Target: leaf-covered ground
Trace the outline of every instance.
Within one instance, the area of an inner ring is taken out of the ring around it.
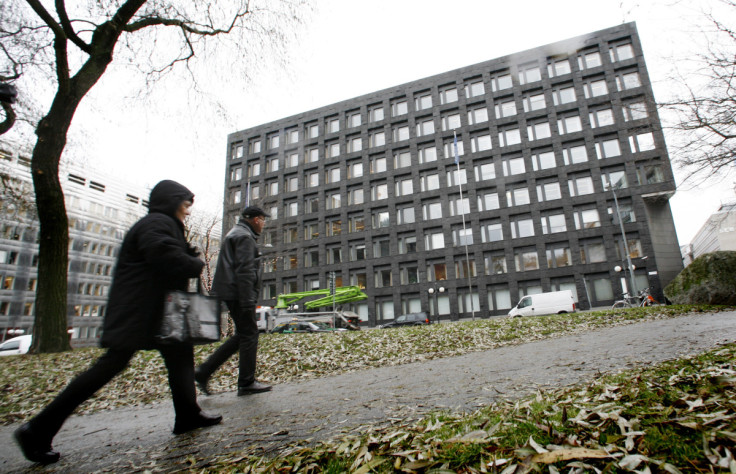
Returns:
[[[498,318],[386,330],[368,330],[335,334],[284,334],[263,335],[260,340],[259,357],[259,379],[277,383],[303,378],[323,376],[376,367],[382,367],[451,356],[503,346],[586,331],[597,328],[633,323],[638,321],[676,317],[685,313],[719,310],[714,308],[680,306],[660,307],[593,312],[532,318]],[[65,353],[0,357],[0,423],[9,424],[26,419],[50,401],[73,377],[91,364],[101,353],[101,349],[84,349]],[[162,360],[156,351],[140,351],[131,362],[130,368],[117,377],[80,408],[80,413],[89,413],[115,407],[141,405],[168,399],[169,392]],[[233,358],[210,382],[212,391],[232,391],[236,384],[237,358]],[[213,350],[214,346],[203,346],[196,349],[197,361],[203,360]]]

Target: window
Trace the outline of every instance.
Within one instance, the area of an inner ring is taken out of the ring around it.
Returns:
[[[491,79],[491,87],[493,92],[497,92],[499,91],[508,89],[512,87],[512,79],[510,74],[506,73],[499,73],[501,74],[494,75]]]
[[[278,135],[272,135],[267,138],[268,146],[268,148],[271,149],[278,148],[280,145],[280,136]]]
[[[539,269],[539,258],[536,250],[531,248],[527,248],[523,249],[515,249],[514,254],[515,268],[517,272],[531,271]]]
[[[352,188],[348,190],[348,205],[357,205],[365,203],[364,194],[364,190],[361,188]]]
[[[341,235],[342,227],[342,220],[338,218],[331,218],[326,221],[326,235],[329,237]]]
[[[543,109],[546,107],[546,103],[545,99],[544,94],[540,92],[540,93],[530,95],[526,95],[523,99],[523,103],[524,111],[527,112]]]
[[[556,161],[555,157],[554,152],[550,151],[543,151],[541,152],[533,152],[532,157],[532,163],[534,171],[553,168],[556,166]]]
[[[570,61],[566,58],[565,59],[553,60],[548,64],[548,73],[549,77],[556,77],[567,74],[571,73]]]
[[[650,132],[631,136],[630,135],[629,140],[630,148],[632,153],[641,152],[647,151],[655,149],[655,144],[653,134]]]
[[[565,165],[568,165],[586,162],[588,161],[587,151],[584,145],[572,145],[568,146],[563,146],[563,161]]]
[[[530,203],[529,190],[525,187],[519,187],[521,188],[511,189],[507,190],[506,197],[508,206],[526,205]]]
[[[418,137],[429,135],[435,133],[434,123],[432,118],[428,118],[426,119],[418,119],[416,126],[416,132]]]
[[[616,76],[616,81],[617,87],[619,91],[627,90],[639,87],[641,86],[641,82],[640,78],[639,73],[635,71],[635,72],[626,73],[622,74]]]
[[[350,153],[354,152],[358,152],[362,150],[362,138],[359,136],[347,137],[347,151]],[[338,155],[339,153],[339,147],[338,149]],[[335,154],[330,156],[336,156]]]
[[[447,280],[447,271],[446,264],[441,262],[432,262],[427,264],[427,280],[430,282],[439,281],[443,281]]]
[[[444,152],[446,158],[455,158],[455,145],[454,140],[449,140],[444,143]],[[464,156],[464,144],[462,139],[458,139],[457,144],[457,156]]]
[[[337,209],[341,207],[341,194],[338,192],[334,193],[325,195],[326,205],[326,209],[329,210]]]
[[[380,211],[374,211],[372,216],[373,222],[373,229],[381,228],[385,228],[389,227],[390,223],[390,216],[388,210],[384,210]]]
[[[600,217],[597,209],[585,209],[575,208],[573,211],[573,217],[576,229],[578,230],[590,228],[600,227],[601,225]]]
[[[406,264],[402,264],[400,267],[400,277],[402,285],[414,284],[419,282],[419,278],[418,265],[415,263],[410,263]]]
[[[284,179],[284,187],[285,191],[289,192],[293,192],[298,190],[298,183],[299,181],[298,176],[294,175],[292,176],[286,176]]]
[[[559,182],[555,181],[550,181],[552,182],[541,183],[537,185],[537,197],[540,202],[562,199],[560,186]]]
[[[384,146],[386,143],[385,132],[381,130],[377,131],[373,131],[369,133],[369,147],[373,147]]]
[[[481,107],[477,108],[471,109],[468,112],[468,124],[473,125],[481,123],[484,123],[488,121],[488,111],[486,107]]]
[[[295,200],[290,202],[286,202],[284,205],[285,209],[285,216],[288,217],[293,217],[298,215],[298,204]]]
[[[336,264],[342,262],[342,247],[332,247],[326,249],[326,264]]]
[[[369,112],[369,118],[370,122],[374,122],[384,120],[384,110],[382,106],[378,105],[379,106],[373,106],[369,107],[368,114]]]
[[[465,197],[461,200],[458,196],[457,198],[451,198],[450,203],[450,215],[453,216],[467,214],[470,212],[469,203],[469,198]]]
[[[594,193],[593,181],[591,176],[581,175],[573,176],[568,180],[568,184],[571,197],[590,194]]]
[[[365,230],[365,218],[363,214],[353,214],[348,217],[349,229],[349,233],[361,232]]]
[[[407,206],[403,207],[399,207],[397,210],[397,225],[407,224],[411,224],[415,223],[415,210],[413,206]]]
[[[504,176],[510,176],[525,173],[526,169],[524,159],[523,157],[512,157],[504,159],[502,163],[503,165]]]
[[[471,98],[481,96],[485,93],[484,85],[481,80],[476,80],[467,84],[465,88],[466,98]]]
[[[428,202],[428,203],[422,203],[423,217],[424,220],[429,220],[442,218],[442,207],[440,202]]]
[[[498,286],[490,287],[487,292],[489,308],[491,311],[496,310],[507,310],[512,307],[510,293],[509,289],[505,286],[499,285]]]
[[[567,232],[565,217],[564,213],[560,210],[553,213],[547,213],[541,217],[542,229],[542,233],[546,235],[547,234],[563,232]]]
[[[493,253],[489,254],[485,254],[484,257],[485,274],[487,275],[504,274],[508,272],[507,267],[505,255],[502,253]]]
[[[315,123],[311,124],[307,124],[306,127],[306,131],[307,135],[310,139],[313,138],[317,138],[319,135],[319,125]]]
[[[398,249],[400,254],[405,254],[416,253],[417,249],[416,244],[416,235],[412,234],[398,235]]]
[[[255,200],[260,198],[260,187],[256,185],[252,185],[250,190],[251,194],[250,198],[251,200]]]
[[[240,189],[231,191],[230,203],[233,204],[237,204],[241,202],[242,200],[242,193]]]
[[[319,184],[319,173],[315,171],[316,172],[307,173],[305,176],[305,187],[317,187]]]
[[[597,240],[580,241],[580,250],[581,262],[584,264],[600,262],[606,262],[606,256],[605,247],[601,239],[595,239]]]
[[[629,200],[618,200],[618,213],[616,212],[615,201],[609,201],[608,213],[615,225],[619,225],[619,221],[618,215],[620,212],[621,220],[624,224],[629,223],[636,222],[636,217],[633,205]]]
[[[238,159],[243,158],[244,154],[244,148],[242,144],[238,143],[233,145],[231,155],[231,159]]]
[[[515,101],[512,99],[496,104],[495,109],[495,113],[497,118],[502,118],[516,115],[517,111]]]
[[[551,137],[551,132],[550,127],[548,122],[539,122],[528,125],[527,129],[528,139],[531,140],[537,140]]]
[[[393,128],[393,141],[395,142],[407,140],[410,138],[408,125],[402,125]]]
[[[388,198],[388,191],[387,193],[388,185],[385,183],[378,183],[371,186],[371,199],[374,201],[386,199]]]
[[[298,231],[295,225],[284,226],[284,234],[283,243],[296,243],[298,240]]]
[[[575,115],[573,116],[563,117],[558,120],[558,133],[563,134],[578,132],[582,130],[582,124],[579,116]]]
[[[373,257],[376,258],[386,257],[390,256],[390,239],[380,239],[373,242]]]
[[[620,189],[628,187],[628,183],[626,175],[624,169],[602,169],[601,172],[601,177],[604,190],[615,189]]]
[[[360,242],[356,243],[350,243],[349,247],[350,251],[350,261],[360,261],[366,259],[366,246],[364,242]]]
[[[370,165],[370,170],[371,174],[374,174],[384,172],[387,170],[386,160],[385,156],[381,155],[379,156],[375,156],[371,158]]]
[[[511,227],[511,238],[520,238],[535,236],[532,218],[528,216],[518,216],[513,218],[512,218],[510,223]]]
[[[319,211],[320,200],[318,196],[306,196],[305,199],[305,213],[314,213]]]
[[[440,231],[428,231],[425,234],[425,250],[432,250],[441,249],[445,247],[444,238],[444,234]]]
[[[496,178],[495,167],[493,162],[478,164],[474,167],[475,181],[480,181],[494,179]]]
[[[398,100],[391,103],[391,113],[392,117],[396,117],[402,115],[404,115],[408,113],[407,101],[405,100]]]
[[[464,169],[457,170],[456,168],[451,170],[447,171],[447,186],[456,186],[460,185],[467,184],[467,179],[466,174]]]
[[[557,268],[571,266],[572,264],[571,250],[567,244],[558,244],[553,246],[549,245],[546,251],[547,263],[548,268]]]
[[[357,127],[361,125],[361,116],[359,111],[356,111],[352,112],[348,112],[347,115],[347,126],[348,128],[352,128]]]
[[[397,169],[411,166],[411,155],[408,150],[399,151],[394,153],[394,169]]]
[[[249,154],[253,154],[260,153],[261,151],[261,143],[260,139],[255,139],[257,140],[251,140],[249,143]]]
[[[621,44],[623,45],[612,46],[610,49],[610,57],[612,62],[623,61],[634,58],[634,52],[633,48],[631,44]]]
[[[584,95],[587,100],[591,98],[608,94],[608,88],[605,79],[600,79],[598,80],[593,80],[585,82],[583,87],[584,89]]]
[[[415,98],[415,111],[419,111],[433,107],[432,106],[432,98],[430,93],[425,93],[416,97]]]
[[[576,101],[576,95],[574,87],[570,86],[562,86],[564,87],[557,88],[552,91],[553,101],[554,105],[556,106],[569,103],[572,103]]]
[[[335,117],[332,117],[327,119],[326,124],[327,133],[335,133],[339,131],[340,129],[339,122],[339,118]]]
[[[5,276],[2,281],[2,288],[0,289],[6,290],[13,289],[14,282],[15,278],[12,276]]]
[[[482,135],[478,135],[471,137],[471,152],[474,153],[490,150],[492,147],[491,137],[490,134],[484,134]]]
[[[455,264],[455,272],[456,278],[461,279],[465,279],[477,276],[475,261],[473,260],[468,261],[468,259],[461,257],[456,257]],[[477,303],[474,308],[478,308]]]
[[[331,158],[338,157],[340,153],[340,147],[339,142],[335,141],[333,142],[329,142],[325,143],[325,155],[327,158]]]
[[[427,146],[419,149],[418,155],[419,157],[419,164],[423,164],[436,161],[437,159],[437,149],[433,146]]]
[[[319,222],[310,222],[304,224],[304,240],[311,240],[316,239],[320,236],[319,227]]]
[[[260,162],[251,162],[249,163],[248,164],[248,174],[247,172],[248,177],[252,177],[259,176],[260,174]]]
[[[629,121],[642,119],[648,117],[647,107],[645,101],[639,101],[635,102],[631,102],[624,104],[622,108],[625,121]]]
[[[639,258],[643,257],[643,252],[640,241],[637,237],[632,238],[627,236],[627,242],[629,250],[629,254],[631,258]],[[615,239],[615,245],[617,257],[618,260],[622,260],[626,254],[623,242],[620,236],[616,236]]]
[[[489,222],[481,223],[481,239],[482,243],[495,242],[503,240],[503,231],[501,222],[498,220],[494,220]]]
[[[539,81],[541,80],[541,73],[539,67],[535,65],[528,65],[524,66],[520,66],[519,71],[519,81],[521,85]]]
[[[499,209],[500,205],[498,193],[494,192],[486,192],[486,193],[478,195],[478,211],[487,211]]]
[[[395,194],[397,197],[401,196],[405,196],[413,194],[413,182],[411,177],[397,177],[395,183]]]
[[[664,173],[661,165],[643,165],[637,168],[637,174],[638,180],[641,185],[649,184],[653,184],[657,183],[664,182]]]
[[[578,65],[581,70],[589,69],[603,65],[602,64],[601,54],[597,51],[592,52],[582,53],[578,58]]]
[[[339,183],[340,181],[340,170],[339,166],[334,168],[326,169],[325,174],[325,182],[328,183]]]
[[[231,168],[230,179],[231,182],[238,181],[242,179],[242,169],[241,167]]]
[[[311,148],[307,150],[306,154],[307,160],[306,158],[307,163],[311,163],[318,162],[319,160],[319,150],[316,148]]]
[[[604,139],[600,141],[596,142],[595,146],[597,158],[600,159],[604,159],[619,156],[621,155],[618,139],[614,138],[612,139]]]
[[[353,161],[348,163],[347,167],[348,173],[348,177],[349,179],[361,177],[363,176],[363,163],[360,161]]]
[[[615,124],[614,123],[614,118],[612,109],[603,109],[590,112],[589,116],[592,129],[593,128],[597,128]]]
[[[295,153],[290,153],[286,155],[285,160],[285,166],[286,168],[297,167],[299,163],[299,156],[298,152],[293,152]]]
[[[521,143],[521,139],[520,132],[518,128],[509,128],[511,129],[499,130],[499,140],[500,146],[509,146]]]
[[[285,256],[284,257],[284,270],[289,270],[298,268],[298,259],[296,254],[289,254]]]
[[[458,101],[458,94],[457,89],[454,85],[446,88],[441,88],[439,92],[440,102],[443,105],[456,102]]]
[[[299,133],[298,129],[294,128],[294,129],[287,130],[285,133],[286,139],[287,144],[293,145],[299,142]]]
[[[425,192],[439,189],[439,175],[435,173],[435,174],[424,175],[420,177],[420,188],[421,192]]]
[[[459,113],[451,113],[453,114],[446,115],[442,117],[442,130],[445,131],[454,130],[461,127],[460,117]]]

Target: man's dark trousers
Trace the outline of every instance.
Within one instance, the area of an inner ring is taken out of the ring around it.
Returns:
[[[237,300],[225,300],[235,327],[235,334],[228,339],[203,363],[197,369],[198,373],[209,379],[212,374],[233,355],[239,351],[239,368],[238,387],[246,387],[255,381],[256,362],[257,354],[259,333],[257,324],[255,308],[249,309],[242,308]]]

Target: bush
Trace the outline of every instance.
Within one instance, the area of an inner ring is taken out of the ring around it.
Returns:
[[[700,256],[687,267],[664,289],[664,293],[673,304],[700,304],[723,305],[736,305],[736,251],[719,251]]]

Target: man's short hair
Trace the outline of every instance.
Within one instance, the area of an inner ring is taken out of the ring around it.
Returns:
[[[259,216],[270,217],[270,215],[258,206],[248,206],[242,211],[241,216],[246,219],[254,218]]]

